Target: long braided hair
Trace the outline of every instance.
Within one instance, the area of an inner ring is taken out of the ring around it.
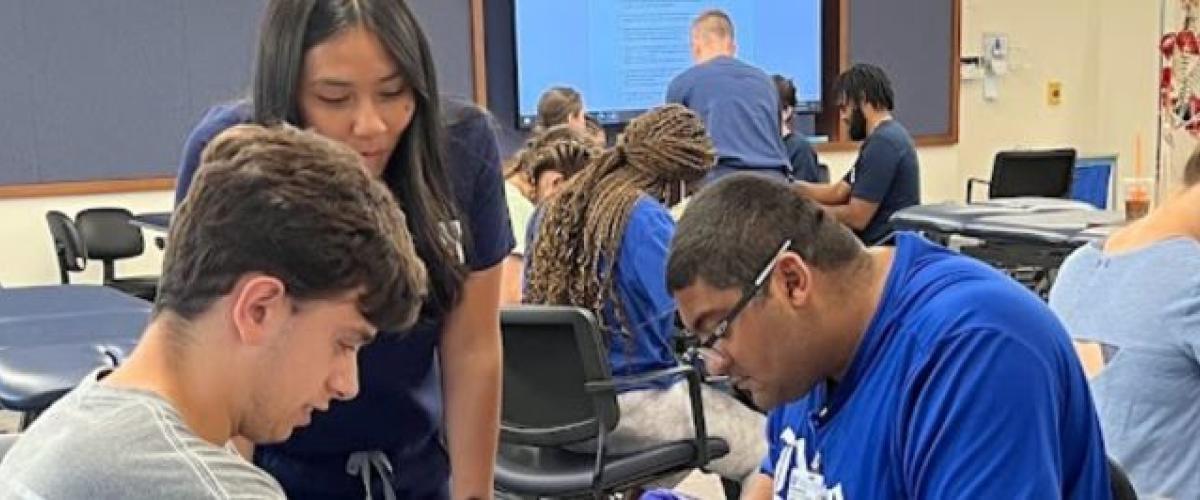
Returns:
[[[712,167],[715,160],[715,149],[702,121],[691,111],[677,104],[669,104],[652,110],[631,121],[616,145],[595,159],[592,164],[568,181],[560,192],[546,203],[533,248],[525,298],[526,303],[572,305],[587,308],[596,313],[605,332],[619,331],[614,325],[607,325],[602,312],[605,301],[616,296],[613,275],[624,232],[635,202],[644,194],[666,203],[676,203],[682,186],[698,182]],[[613,300],[620,329],[633,334],[620,300]]]

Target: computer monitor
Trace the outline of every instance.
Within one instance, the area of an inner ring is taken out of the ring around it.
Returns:
[[[548,88],[564,84],[582,92],[588,113],[605,125],[622,124],[648,109],[663,103],[669,80],[692,65],[689,28],[696,15],[712,7],[724,10],[733,20],[738,56],[771,74],[779,73],[793,80],[797,88],[798,112],[819,112],[821,100],[821,2],[817,0],[669,0],[513,0],[518,115],[518,126],[529,127],[534,123],[539,96]]]

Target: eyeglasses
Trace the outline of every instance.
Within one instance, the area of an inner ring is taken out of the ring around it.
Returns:
[[[772,273],[778,261],[790,248],[792,243],[792,239],[787,239],[781,245],[777,251],[756,277],[752,284],[748,285],[739,300],[717,324],[710,335],[706,335],[706,339],[701,341],[701,337],[697,332],[684,330],[683,335],[694,344],[688,351],[689,359],[707,362],[722,362],[728,360],[716,347],[717,343],[729,336],[729,330],[731,325],[754,297],[758,295],[764,287],[767,280]]]

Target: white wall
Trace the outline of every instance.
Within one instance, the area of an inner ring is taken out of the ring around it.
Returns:
[[[59,210],[74,218],[75,214],[82,209],[96,207],[124,207],[135,213],[171,210],[174,195],[170,192],[155,192],[0,200],[0,283],[7,287],[58,283],[58,269],[51,236],[45,218],[46,211]],[[153,245],[153,233],[144,233],[146,237],[146,253],[140,257],[123,261],[117,265],[117,274],[158,274],[161,266],[161,252]],[[99,283],[101,278],[101,263],[89,262],[87,270],[72,277],[72,282],[87,283]]]

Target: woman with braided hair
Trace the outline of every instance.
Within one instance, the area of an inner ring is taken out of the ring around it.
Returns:
[[[545,202],[535,221],[525,291],[526,303],[573,305],[590,309],[598,316],[608,348],[613,376],[631,376],[677,365],[672,346],[675,305],[665,283],[666,256],[675,225],[666,207],[677,204],[688,187],[703,179],[715,163],[715,150],[701,119],[685,107],[672,104],[652,110],[632,121],[616,144],[565,184],[560,192]],[[608,448],[616,453],[627,453],[662,442],[689,438],[693,434],[686,383],[680,378],[621,388],[618,400],[622,417]],[[765,452],[764,417],[725,393],[703,387],[703,402],[710,435],[727,440],[731,453],[709,464],[712,471],[739,482],[755,471]]]

